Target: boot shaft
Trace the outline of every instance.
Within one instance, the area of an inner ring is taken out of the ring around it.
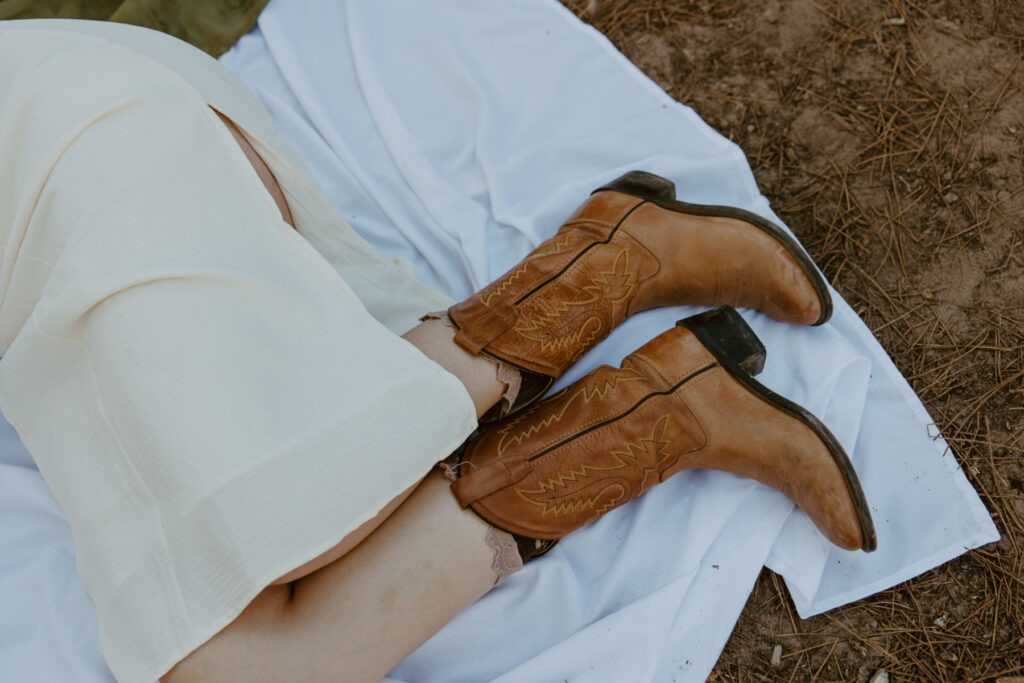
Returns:
[[[532,372],[556,377],[628,316],[639,285],[660,270],[657,260],[644,246],[620,230],[623,220],[644,200],[618,193],[602,192],[589,198],[552,238],[540,244],[517,265],[485,288],[448,311],[459,330],[454,340],[472,353],[484,352]]]

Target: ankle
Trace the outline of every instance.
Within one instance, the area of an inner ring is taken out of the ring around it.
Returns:
[[[463,385],[473,404],[478,418],[500,400],[506,386],[497,380],[497,361],[482,355],[473,355],[459,346],[454,341],[455,331],[440,316],[431,314],[423,317],[421,323],[402,335],[404,339],[412,344],[426,356],[458,379]]]
[[[483,412],[480,418],[481,422],[490,422],[502,419],[511,413],[525,406],[524,400],[532,403],[550,384],[550,379],[521,369],[511,364],[481,353],[478,357],[494,365],[496,381],[504,387],[499,400]],[[446,311],[435,311],[422,316],[421,321],[435,320],[445,327],[454,331],[458,329]]]

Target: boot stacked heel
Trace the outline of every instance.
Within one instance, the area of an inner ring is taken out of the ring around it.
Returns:
[[[684,327],[691,331],[712,354],[721,361],[726,360],[738,366],[751,376],[759,374],[763,369],[766,356],[765,348],[748,324],[734,309],[728,306],[722,306],[678,321],[675,325]]]

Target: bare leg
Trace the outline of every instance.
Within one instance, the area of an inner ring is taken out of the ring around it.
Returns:
[[[497,364],[485,356],[473,356],[453,343],[454,331],[437,320],[431,319],[418,325],[402,336],[427,356],[456,376],[464,384],[474,403],[478,418],[501,398],[505,385],[497,379]],[[367,521],[329,550],[274,581],[272,585],[282,585],[303,577],[345,555],[370,534],[413,492],[415,486],[409,488],[392,501],[373,518]]]
[[[175,666],[162,680],[166,683],[213,680],[220,681],[376,681],[495,584],[494,549],[485,541],[488,525],[457,505],[443,476],[435,471],[326,553],[286,575],[260,593],[236,620]],[[479,416],[501,398],[505,385],[497,380],[495,362],[468,354],[453,343],[453,330],[436,320],[427,320],[403,336],[466,384]]]
[[[469,353],[453,342],[455,331],[438,320],[430,319],[413,328],[402,336],[427,356],[453,374],[464,384],[474,403],[478,417],[495,405],[502,396],[506,385],[497,379],[497,362],[482,355],[476,356]]]
[[[405,502],[378,529],[344,557],[287,586],[270,587],[258,596],[238,619],[181,662],[162,679],[166,683],[189,681],[376,681],[493,586],[496,576],[491,566],[494,553],[485,540],[488,526],[473,514],[460,509],[439,472],[431,473]]]

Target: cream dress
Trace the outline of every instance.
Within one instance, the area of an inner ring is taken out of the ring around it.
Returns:
[[[221,64],[180,41],[152,31],[116,24],[52,20],[0,22],[0,353],[0,408],[17,430],[70,522],[76,545],[78,574],[95,604],[104,655],[118,681],[153,681],[235,618],[266,584],[328,549],[416,481],[475,428],[473,404],[460,382],[399,337],[425,312],[448,306],[450,300],[417,281],[409,266],[383,258],[334,213],[253,96]],[[287,224],[241,150],[210,105],[234,121],[275,173],[292,211],[298,233]]]

